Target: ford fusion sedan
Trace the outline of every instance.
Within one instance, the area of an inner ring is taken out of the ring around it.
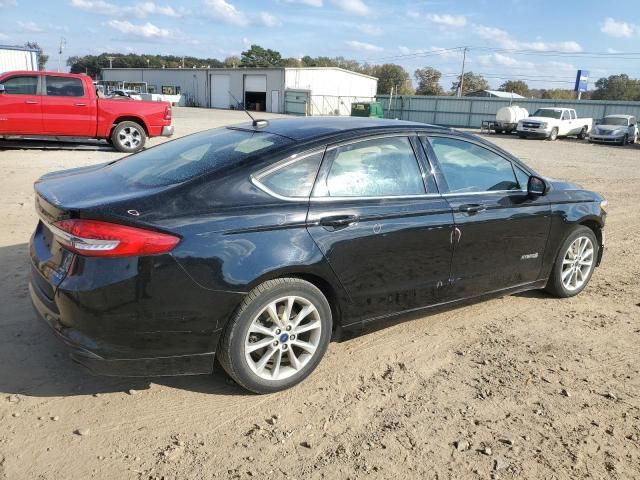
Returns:
[[[585,288],[602,256],[607,202],[601,196],[570,183],[544,178],[511,154],[476,136],[439,127],[401,121],[355,118],[307,118],[274,120],[205,131],[167,143],[114,162],[48,174],[35,182],[36,208],[40,219],[30,243],[31,271],[30,295],[38,313],[71,348],[73,359],[99,374],[139,376],[211,373],[215,357],[237,384],[259,394],[281,390],[300,382],[316,368],[332,338],[359,331],[371,323],[476,299],[541,288],[558,297],[573,297]]]
[[[622,145],[629,143],[636,143],[638,139],[638,130],[636,118],[630,115],[609,115],[600,120],[593,129],[589,137],[589,142],[606,143],[612,143]]]

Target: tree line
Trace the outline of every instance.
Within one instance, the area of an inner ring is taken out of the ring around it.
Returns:
[[[117,53],[102,53],[98,55],[73,56],[68,58],[67,63],[72,73],[85,73],[96,78],[101,70],[110,66],[114,68],[223,68],[298,67],[339,67],[378,78],[378,94],[417,95],[456,95],[460,86],[460,75],[454,78],[449,89],[442,88],[442,73],[433,67],[427,66],[415,70],[412,77],[404,67],[393,63],[377,64],[363,63],[342,57],[304,56],[302,58],[284,57],[277,51],[256,45],[252,45],[238,56],[231,56],[221,60],[214,58],[202,58],[190,56],[125,54]],[[634,101],[640,101],[640,79],[634,79],[625,74],[619,74],[596,80],[595,89],[582,94],[582,99]],[[555,99],[575,99],[576,95],[572,89],[532,89],[524,80],[507,80],[498,87],[499,91],[511,92],[530,98]],[[476,91],[490,89],[489,83],[482,75],[469,71],[464,74],[462,91],[463,95]],[[40,53],[39,69],[44,69],[48,58],[36,42],[28,42],[25,46],[38,49]]]

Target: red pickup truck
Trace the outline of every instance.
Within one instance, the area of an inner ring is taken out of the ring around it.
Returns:
[[[0,74],[0,137],[81,137],[105,139],[119,151],[132,153],[142,149],[148,137],[172,135],[174,130],[171,119],[171,107],[169,103],[161,102],[122,100],[99,98],[91,78],[85,75],[48,72],[14,71]]]

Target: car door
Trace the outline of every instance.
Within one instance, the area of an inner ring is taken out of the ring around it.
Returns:
[[[499,151],[475,140],[433,135],[424,140],[429,156],[439,173],[439,184],[453,211],[457,235],[451,270],[452,299],[466,298],[536,281],[539,276],[550,226],[550,207],[545,197],[530,198],[526,191],[529,174]]]
[[[47,135],[89,137],[96,135],[96,101],[85,92],[82,80],[78,78],[64,76],[46,75],[44,80],[45,84],[43,100],[43,124],[44,130]]]
[[[31,135],[42,135],[42,121],[41,102],[42,98],[39,94],[39,75],[20,74],[5,78],[2,82],[4,89],[4,93],[0,93],[0,134]]]
[[[568,135],[572,134],[574,121],[572,121],[571,114],[569,110],[564,110],[561,116],[559,135],[566,136],[564,135]]]
[[[375,318],[439,302],[443,297],[443,289],[448,283],[452,253],[453,216],[447,203],[439,194],[424,152],[415,139],[403,134],[364,138],[328,147],[311,197],[307,223],[309,232],[350,296],[351,302],[347,307],[346,316],[355,321]]]

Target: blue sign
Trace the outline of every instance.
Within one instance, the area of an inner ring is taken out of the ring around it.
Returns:
[[[587,87],[589,76],[589,72],[585,70],[578,70],[577,73],[574,91],[579,92],[587,92],[588,86]]]

